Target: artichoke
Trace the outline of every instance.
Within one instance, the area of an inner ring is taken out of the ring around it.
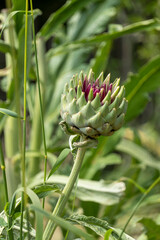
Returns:
[[[94,74],[92,70],[90,70],[89,74],[84,76],[82,71],[79,76],[75,74],[70,81],[70,84],[66,83],[61,99],[61,116],[63,120],[60,124],[66,133],[71,135],[74,134],[84,135],[91,138],[95,138],[101,135],[106,136],[110,136],[117,130],[122,127],[128,103],[126,99],[124,98],[125,92],[124,86],[119,87],[120,79],[118,78],[112,83],[110,83],[110,73],[103,81],[103,71],[96,80]]]

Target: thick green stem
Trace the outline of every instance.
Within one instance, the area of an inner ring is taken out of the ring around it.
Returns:
[[[16,189],[18,185],[18,175],[16,175],[16,173],[14,165],[11,160],[11,159],[18,151],[18,136],[17,131],[18,127],[18,123],[17,119],[12,118],[8,117],[6,121],[6,122],[4,130],[5,150],[6,156],[6,170],[8,186],[8,190],[9,198],[11,197],[13,193]],[[7,87],[10,88],[12,80],[13,81],[15,81],[15,86],[17,80],[16,63],[15,44],[15,38],[14,27],[12,19],[9,22],[9,26],[4,31],[4,38],[5,42],[11,45],[11,54],[9,54],[9,53],[5,55],[6,59],[6,67],[10,69],[9,73],[6,78],[7,82]],[[2,11],[5,21],[7,18],[9,13],[6,9]],[[15,101],[17,97],[17,92],[15,88],[15,94],[12,100],[13,102]],[[13,109],[14,111],[18,109]]]
[[[80,169],[82,164],[86,149],[84,148],[79,148],[77,152],[77,154],[72,170],[67,183],[63,190],[63,191],[60,197],[52,214],[52,215],[56,216],[60,216],[61,215],[68,200],[75,183],[77,178],[80,171]],[[49,221],[45,229],[43,236],[43,240],[49,240],[51,239],[54,232],[56,228],[56,225],[51,221]]]
[[[42,135],[43,137],[45,156],[47,155],[46,144],[44,128],[44,124],[43,113],[45,98],[45,83],[47,78],[45,57],[45,45],[44,41],[41,37],[37,42],[37,52],[34,53],[37,54],[36,59],[38,56],[38,60],[36,66],[39,65],[39,69],[36,70],[37,76],[37,87],[35,97],[35,99],[34,116],[32,124],[33,124],[32,128],[30,149],[34,151],[40,151],[42,143]],[[40,159],[38,158],[32,158],[29,165],[29,176],[32,177],[37,173],[40,171]],[[39,99],[41,101],[36,101]]]

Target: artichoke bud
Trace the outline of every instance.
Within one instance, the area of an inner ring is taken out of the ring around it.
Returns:
[[[88,77],[81,72],[78,77],[77,74],[72,77],[69,84],[65,84],[64,91],[61,98],[61,115],[63,120],[60,124],[65,132],[71,135],[75,134],[84,135],[91,138],[96,138],[101,135],[106,136],[110,136],[123,125],[128,103],[125,98],[125,90],[123,86],[121,87],[119,86],[120,80],[119,78],[112,83],[110,83],[110,73],[103,81],[103,71],[96,80],[95,75],[91,68],[89,72]]]
[[[64,89],[64,94],[66,94],[66,96],[69,90],[68,83],[66,83]]]
[[[113,83],[113,89],[115,89],[119,86],[120,80],[120,78],[117,78]]]
[[[74,88],[74,82],[73,77],[70,81],[70,88]]]
[[[79,75],[79,79],[81,80],[82,83],[84,81],[84,77],[83,72],[82,70]]]
[[[91,68],[88,75],[88,79],[91,83],[94,82],[94,73]]]
[[[99,112],[91,118],[89,120],[89,124],[91,127],[95,129],[99,127],[98,126],[103,124],[104,121],[100,112]]]
[[[77,99],[80,98],[80,97],[82,93],[82,89],[78,84],[77,91]]]
[[[73,88],[72,87],[69,91],[69,93],[67,95],[67,101],[70,102],[72,101],[75,96],[75,92]]]
[[[73,86],[74,88],[77,87],[78,83],[77,79],[77,75],[73,75],[73,79],[72,77],[73,81]]]
[[[109,90],[103,101],[103,105],[104,103],[104,102],[108,101],[110,105],[111,101],[111,91]]]
[[[108,101],[106,101],[103,106],[99,108],[99,110],[104,118],[105,118],[105,117],[109,112]]]
[[[127,110],[128,104],[128,99],[127,101],[124,97],[117,111],[117,116],[118,116],[123,112],[125,114]]]
[[[80,78],[78,83],[81,88],[82,86],[82,80]]]
[[[77,101],[78,104],[80,108],[84,106],[85,105],[86,105],[85,95],[83,91],[80,97]]]
[[[95,111],[93,109],[91,105],[91,104],[90,100],[81,110],[82,115],[85,117],[87,115],[89,118],[95,115]]]
[[[105,79],[104,82],[107,86],[110,84],[110,72]]]
[[[109,108],[110,112],[113,108],[117,109],[119,104],[119,100],[117,96],[116,96],[115,100],[111,103],[113,104],[110,104]]]
[[[88,95],[88,101],[92,101],[93,97],[93,88],[91,86],[91,88]]]
[[[101,72],[101,73],[97,79],[99,80],[99,84],[102,84],[103,82],[103,72]]]
[[[78,108],[75,97],[69,105],[69,112],[70,114],[74,114],[78,112]]]
[[[124,120],[125,114],[123,113],[117,118],[116,118],[115,122],[113,124],[114,130],[117,130],[121,128],[124,122]]]
[[[97,93],[96,96],[92,102],[93,103],[91,103],[94,109],[98,109],[101,105],[99,93]]]
[[[120,87],[118,86],[112,94],[111,96],[112,102],[114,100],[117,95],[119,91]]]
[[[113,124],[116,118],[116,109],[114,108],[113,107],[112,111],[109,112],[105,118],[106,123],[108,123]]]

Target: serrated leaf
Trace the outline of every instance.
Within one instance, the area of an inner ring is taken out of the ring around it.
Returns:
[[[52,174],[53,175],[54,172],[58,169],[65,159],[71,150],[66,148],[67,149],[65,149],[62,151],[57,159],[57,160],[53,166],[48,176],[48,180]]]
[[[0,108],[0,113],[2,113],[2,114],[10,116],[10,117],[19,118],[23,119],[24,118],[20,116],[19,117],[17,113],[12,111],[8,109],[2,108]]]
[[[1,217],[0,218],[0,227],[6,227],[8,225],[6,221]]]
[[[5,228],[6,226],[7,228],[8,224],[3,217],[0,217],[0,237],[1,235],[2,233]],[[0,238],[0,239],[1,239],[2,238]]]
[[[75,214],[73,215],[72,215],[68,218],[66,219],[68,220],[76,223],[77,225],[77,223],[82,226],[89,228],[92,230],[98,235],[103,237],[105,235],[106,229],[109,229],[109,225],[107,221],[104,221],[100,219],[90,216],[88,216]]]
[[[109,240],[115,240],[119,239],[119,237],[121,233],[122,230],[116,229],[110,226],[108,222],[104,220],[99,219],[92,216],[88,216],[75,214],[66,219],[80,225],[88,228],[95,232],[98,235],[102,237],[104,237],[106,234],[106,230],[110,230],[110,232],[111,238],[109,235]],[[134,240],[133,238],[128,235],[124,233],[123,234],[120,240]]]

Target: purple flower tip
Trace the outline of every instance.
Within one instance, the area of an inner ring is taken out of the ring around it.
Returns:
[[[112,83],[107,86],[105,85],[107,84],[103,83],[99,86],[99,79],[98,79],[93,83],[90,82],[87,78],[87,76],[85,76],[82,87],[82,92],[86,93],[85,94],[85,98],[87,102],[88,101],[88,97],[91,87],[93,90],[93,96],[92,101],[95,98],[97,93],[99,93],[100,97],[101,104],[103,104],[102,102],[105,97],[110,89],[111,92],[112,90]]]

